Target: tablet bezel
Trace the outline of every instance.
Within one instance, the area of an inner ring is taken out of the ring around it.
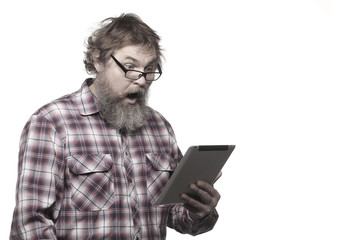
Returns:
[[[235,145],[199,145],[197,146],[190,146],[172,175],[154,204],[157,205],[165,205],[183,203],[185,201],[179,196],[183,193],[191,194],[189,185],[199,180],[202,180],[212,184],[235,148]]]

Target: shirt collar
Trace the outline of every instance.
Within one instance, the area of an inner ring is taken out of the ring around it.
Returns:
[[[81,115],[86,116],[94,114],[99,112],[98,105],[96,99],[96,98],[91,91],[89,87],[92,83],[93,83],[94,79],[87,79],[82,85],[80,90],[77,93],[75,97],[78,108]]]

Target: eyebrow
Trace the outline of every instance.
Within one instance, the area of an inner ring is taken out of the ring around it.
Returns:
[[[126,60],[130,60],[136,63],[138,62],[138,60],[130,56],[127,56],[123,59]]]
[[[134,63],[138,63],[139,61],[136,59],[130,56],[127,56],[123,59],[126,60],[130,60],[134,62]],[[157,58],[155,58],[153,59],[146,64],[147,65],[149,65],[157,63]]]

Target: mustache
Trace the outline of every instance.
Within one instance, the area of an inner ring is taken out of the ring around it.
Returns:
[[[126,98],[136,98],[141,99],[145,98],[146,95],[148,91],[142,88],[138,87],[130,89],[127,90],[121,95],[117,97],[116,96],[116,101],[120,101]]]
[[[145,89],[141,88],[133,88],[135,89],[130,89],[126,91],[125,91],[123,95],[136,94],[141,95],[145,95],[146,91]]]

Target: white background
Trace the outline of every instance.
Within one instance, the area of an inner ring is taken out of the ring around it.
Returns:
[[[47,102],[78,89],[87,75],[82,64],[85,38],[97,27],[97,23],[107,17],[117,16],[123,12],[134,12],[160,34],[166,58],[162,79],[152,85],[150,105],[162,113],[171,123],[176,132],[179,144],[183,151],[191,144],[237,144],[236,149],[223,170],[223,176],[215,186],[223,196],[218,207],[220,218],[214,230],[195,239],[241,239],[245,240],[282,239],[360,239],[360,158],[359,69],[360,63],[358,6],[343,1],[341,6],[329,0],[279,0],[197,1],[193,0],[171,1],[62,1],[13,1],[0,4],[1,125],[1,204],[0,239],[8,239],[15,200],[18,144],[21,130],[32,113]],[[194,239],[169,229],[167,239]]]

